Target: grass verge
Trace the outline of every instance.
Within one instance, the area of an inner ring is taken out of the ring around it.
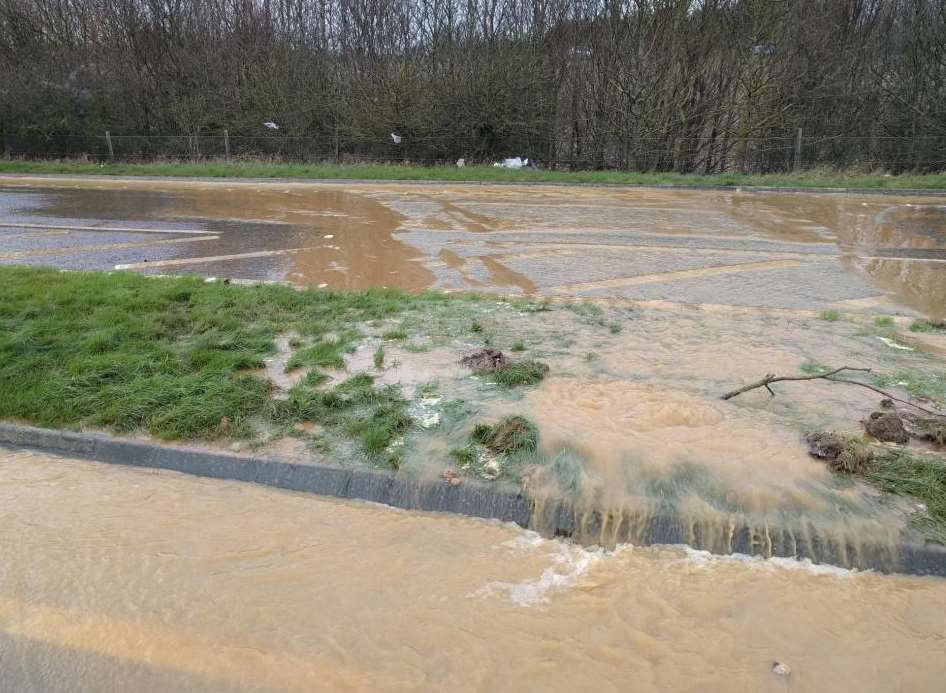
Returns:
[[[430,167],[388,164],[309,164],[243,161],[229,163],[224,161],[124,163],[104,163],[74,160],[0,160],[0,173],[207,177],[393,180],[517,183],[567,183],[590,184],[747,186],[884,189],[946,189],[946,174],[908,174],[896,175],[847,173],[825,169],[793,174],[774,174],[764,175],[733,173],[706,175],[665,172],[508,170],[484,166],[455,167],[449,166]]]
[[[160,439],[251,438],[262,429],[310,420],[356,442],[365,455],[394,459],[385,452],[411,423],[398,388],[378,388],[369,375],[358,375],[326,391],[317,387],[327,377],[316,368],[343,366],[343,352],[353,349],[361,338],[358,327],[372,320],[387,320],[407,311],[455,312],[478,297],[429,293],[412,295],[395,290],[377,289],[352,293],[315,290],[299,291],[279,285],[240,286],[205,282],[198,278],[158,279],[130,273],[87,273],[23,267],[0,267],[0,417],[52,427],[102,427],[118,432],[144,431]],[[292,389],[286,402],[273,401],[270,381],[254,372],[275,349],[274,337],[291,332],[298,335],[297,344],[308,344],[297,351],[286,367],[311,367],[309,375]]]
[[[940,459],[901,452],[896,454],[882,456],[874,460],[865,475],[866,480],[883,491],[902,496],[910,496],[922,504],[922,509],[913,516],[913,524],[925,537],[946,545],[946,464]]]

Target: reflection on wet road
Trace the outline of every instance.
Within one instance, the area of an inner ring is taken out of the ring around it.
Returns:
[[[810,310],[826,309],[917,312],[941,319],[946,311],[946,200],[936,197],[561,187],[335,183],[0,178],[0,261],[71,268],[128,269],[156,274],[184,274],[291,282],[297,285],[355,289],[373,286],[483,290],[514,294],[596,297]]]

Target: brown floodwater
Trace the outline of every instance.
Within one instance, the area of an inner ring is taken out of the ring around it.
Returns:
[[[458,517],[399,511],[371,504],[335,501],[255,486],[0,450],[0,667],[6,691],[418,691],[654,691],[699,690],[754,691],[940,690],[946,670],[946,580],[858,573],[792,561],[712,557],[680,547],[594,549],[542,538],[513,526]],[[774,661],[788,666],[788,676],[772,673]]]
[[[208,181],[0,177],[0,245],[0,261],[105,269],[121,268],[160,274],[195,273],[206,276],[287,281],[297,285],[355,289],[373,286],[483,290],[512,294],[620,298],[775,308],[913,311],[938,319],[946,317],[946,209],[943,198],[877,195],[471,185]]]

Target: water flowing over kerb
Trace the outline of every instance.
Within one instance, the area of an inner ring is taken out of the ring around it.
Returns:
[[[801,522],[793,527],[754,526],[737,519],[726,525],[696,522],[667,510],[617,513],[577,507],[566,499],[537,499],[513,489],[466,480],[459,485],[409,479],[378,470],[300,464],[113,438],[107,435],[61,431],[14,424],[0,424],[0,444],[32,448],[106,463],[175,471],[198,476],[255,483],[273,487],[339,498],[370,501],[405,509],[451,513],[515,523],[548,536],[569,537],[580,543],[613,545],[617,543],[683,545],[720,554],[739,554],[798,558],[850,568],[946,577],[946,548],[936,545],[905,542],[895,545],[865,537],[858,539],[812,531]]]

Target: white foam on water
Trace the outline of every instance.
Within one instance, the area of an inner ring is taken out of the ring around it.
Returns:
[[[515,583],[496,581],[489,583],[469,596],[480,598],[487,598],[498,594],[507,596],[515,605],[527,607],[549,602],[551,594],[564,590],[579,582],[592,566],[602,559],[604,552],[600,550],[589,550],[581,547],[560,542],[558,551],[553,557],[553,565],[546,568],[538,578]]]
[[[683,560],[692,565],[700,567],[707,567],[714,564],[735,562],[753,569],[771,570],[775,569],[788,570],[801,570],[816,575],[828,575],[838,577],[848,577],[864,571],[859,571],[828,564],[817,564],[806,558],[800,559],[784,557],[772,557],[752,556],[744,554],[718,555],[702,550],[698,550],[686,545],[675,547],[684,551],[685,555]]]

